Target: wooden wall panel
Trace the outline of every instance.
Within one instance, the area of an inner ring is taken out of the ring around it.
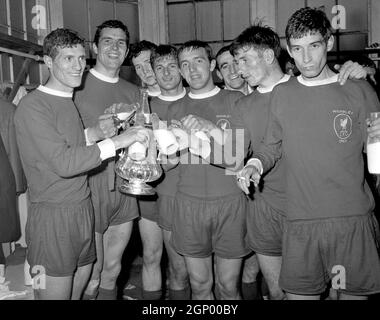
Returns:
[[[11,1],[10,2],[10,12],[11,20],[12,36],[22,39],[24,39],[23,24],[22,0],[13,0]]]
[[[120,19],[123,23],[127,25],[130,35],[130,41],[131,43],[135,42],[139,40],[139,27],[138,10],[138,6],[136,5],[124,3],[117,3],[116,6],[116,19]]]
[[[250,25],[250,11],[249,0],[230,0],[224,2],[224,39],[234,39],[238,35],[246,28]]]
[[[360,30],[364,31],[368,30],[368,0],[363,1],[347,0],[339,0],[339,4],[343,5],[346,9],[346,19],[347,29],[343,31],[356,31]]]
[[[104,1],[89,1],[90,11],[90,21],[91,29],[89,33],[91,33],[87,36],[87,40],[92,41],[93,41],[94,35],[95,35],[96,27],[106,20],[113,19],[114,15],[113,8],[113,4],[112,2]]]
[[[86,0],[64,0],[63,5],[63,23],[65,27],[72,29],[78,32],[81,36],[86,38],[88,40],[89,36],[88,31],[88,24],[86,4]]]
[[[190,2],[185,4],[176,4],[168,5],[168,14],[169,36],[169,41],[172,43],[182,43],[191,40],[195,39],[195,30],[194,13],[193,6]]]
[[[6,4],[6,0],[0,0],[0,32],[7,34],[7,26],[6,28],[7,22],[7,15]]]
[[[222,40],[222,35],[221,6],[218,1],[212,1],[208,2],[202,2],[196,3],[197,21],[196,19],[197,39],[205,41],[215,41]]]
[[[288,20],[293,13],[300,8],[305,6],[304,5],[305,1],[303,0],[281,1],[281,0],[277,2],[277,23],[276,30],[281,37],[285,37],[285,31]]]

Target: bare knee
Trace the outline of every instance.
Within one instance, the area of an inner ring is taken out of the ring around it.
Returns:
[[[176,261],[169,261],[169,273],[170,281],[173,281],[183,288],[187,286],[188,280],[188,275],[185,263],[184,262]]]
[[[190,278],[191,288],[194,296],[195,295],[200,295],[211,292],[212,288],[213,280],[212,282],[212,277],[207,277],[191,276]]]
[[[156,248],[156,250],[153,248],[145,247],[143,251],[143,264],[146,266],[155,266],[160,264],[162,253],[162,249]]]

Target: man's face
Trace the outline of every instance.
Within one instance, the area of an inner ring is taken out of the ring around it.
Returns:
[[[154,71],[159,87],[164,90],[172,90],[178,88],[182,80],[179,68],[178,63],[175,57],[169,56],[165,56],[157,59],[154,63]]]
[[[197,93],[205,93],[213,89],[215,85],[214,84],[212,78],[212,72],[215,67],[215,60],[209,61],[207,53],[204,48],[200,48],[196,49],[186,49],[180,53],[179,57],[179,61],[181,73],[184,79],[186,80],[190,87],[192,92]]]
[[[333,46],[333,37],[330,37],[327,43],[319,32],[318,33],[306,35],[299,39],[290,38],[290,43],[288,47],[288,51],[292,58],[293,58],[298,69],[305,78],[312,80],[323,80],[328,75],[322,71],[326,68],[327,52],[331,50]]]
[[[101,66],[107,70],[119,70],[124,61],[128,52],[126,40],[126,36],[125,32],[121,29],[117,28],[104,28],[101,32],[98,44],[98,46],[94,45],[93,47],[94,51],[97,55],[97,65]]]
[[[225,84],[227,89],[239,90],[239,89],[243,88],[245,84],[245,80],[242,78],[238,72],[237,63],[233,56],[227,50],[217,57],[217,64],[219,68],[218,75],[221,77]]]
[[[77,45],[73,47],[59,48],[57,56],[53,59],[47,56],[44,57],[46,63],[50,71],[50,75],[49,82],[53,85],[53,89],[67,92],[71,92],[73,88],[80,86],[83,72],[86,65],[85,50],[82,45]]]
[[[132,58],[132,64],[134,65],[136,73],[139,77],[143,83],[149,86],[154,86],[157,82],[150,62],[150,58],[151,54],[150,50],[144,50],[146,51],[141,51],[139,55],[136,57]]]
[[[248,49],[244,48],[238,49],[234,57],[236,58],[239,73],[245,81],[247,81],[250,86],[253,87],[257,86],[263,83],[269,74],[267,64],[264,58],[262,53],[252,47]]]

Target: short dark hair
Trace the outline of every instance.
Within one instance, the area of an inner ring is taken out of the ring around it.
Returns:
[[[158,45],[156,49],[152,50],[150,60],[152,68],[154,68],[154,67],[156,60],[162,57],[173,57],[177,62],[178,63],[177,51],[176,47],[175,47],[171,45]]]
[[[218,70],[220,70],[220,66],[218,65],[217,58],[223,54],[223,53],[228,52],[230,53],[231,45],[226,45],[228,46],[223,46],[217,53],[215,56],[216,62],[216,66]]]
[[[259,51],[263,51],[267,49],[272,49],[277,59],[280,55],[281,49],[280,39],[277,33],[268,26],[264,26],[259,22],[247,28],[235,39],[231,45],[230,51],[232,55],[236,54],[238,50],[243,48],[246,49],[252,48]]]
[[[101,25],[97,26],[96,32],[95,33],[93,42],[97,45],[98,45],[102,29],[109,28],[120,29],[124,31],[126,36],[126,42],[127,48],[129,45],[130,37],[128,29],[126,25],[122,22],[118,20],[108,20],[104,22]]]
[[[43,44],[43,54],[48,56],[54,59],[58,54],[58,49],[70,47],[71,48],[78,45],[85,47],[85,40],[79,36],[77,32],[66,28],[58,28],[48,34],[45,38]]]
[[[320,33],[326,42],[330,37],[332,33],[332,29],[331,24],[324,11],[316,8],[305,7],[298,10],[289,18],[285,31],[287,44],[290,45],[290,38],[298,39],[308,34],[314,34],[318,32]]]
[[[132,58],[137,58],[135,57],[139,56],[142,51],[148,51],[153,52],[157,47],[157,45],[151,42],[146,40],[143,40],[141,41],[131,45],[129,53],[129,58],[131,62],[132,60]]]
[[[198,40],[196,40],[186,41],[183,45],[182,44],[178,50],[177,54],[178,58],[179,56],[183,51],[200,49],[201,48],[205,49],[209,60],[210,62],[214,59],[212,50],[209,44],[206,42]]]

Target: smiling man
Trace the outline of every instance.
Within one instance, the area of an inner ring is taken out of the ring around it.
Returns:
[[[24,170],[27,178],[31,203],[26,230],[26,239],[28,247],[27,259],[32,270],[39,270],[39,275],[45,277],[44,287],[35,288],[35,299],[79,299],[88,280],[95,257],[93,218],[92,206],[86,172],[101,165],[102,161],[114,156],[117,149],[127,147],[135,141],[144,141],[145,136],[139,132],[141,128],[130,129],[121,135],[96,143],[96,141],[115,135],[115,130],[110,119],[101,120],[96,126],[83,130],[83,126],[77,110],[72,100],[73,90],[80,85],[85,65],[85,57],[84,40],[71,30],[65,29],[56,29],[46,36],[43,46],[44,60],[50,75],[46,85],[40,86],[21,100],[15,115],[15,122],[17,141]]]
[[[100,300],[107,299],[116,299],[116,281],[121,269],[121,261],[122,255],[131,235],[134,219],[139,216],[136,198],[121,193],[118,189],[122,179],[114,173],[115,158],[103,162],[102,166],[91,172],[89,176],[89,182],[95,217],[95,234],[97,253],[97,260],[92,273],[91,280],[87,289],[85,298],[96,297]],[[75,91],[75,101],[82,118],[85,127],[92,127],[108,107],[115,104],[133,104],[139,100],[139,92],[137,86],[119,77],[121,67],[128,53],[129,43],[129,33],[127,28],[120,20],[108,20],[98,26],[94,37],[93,50],[97,54],[95,67],[84,75],[84,80],[81,87]]]
[[[230,52],[230,45],[221,48],[216,55],[216,61],[217,75],[224,83],[225,89],[230,90],[239,91],[246,95],[251,94],[252,90],[248,83],[242,78],[238,71],[237,63],[233,56]]]
[[[178,166],[170,171],[166,171],[164,175],[164,179],[160,181],[156,188],[158,196],[157,202],[158,210],[158,224],[161,228],[166,250],[168,256],[169,278],[169,299],[174,300],[190,300],[190,291],[187,272],[184,257],[176,252],[170,242],[172,231],[172,223],[173,217],[176,213],[175,196],[179,179]],[[151,59],[151,64],[161,91],[160,95],[152,98],[151,103],[152,112],[157,113],[160,119],[166,120],[169,107],[173,102],[181,99],[186,95],[186,91],[183,86],[178,62],[177,51],[175,47],[168,45],[160,45],[152,52]]]
[[[173,218],[171,243],[176,251],[184,256],[189,274],[192,292],[192,299],[213,299],[213,255],[215,255],[216,273],[215,277],[221,299],[240,299],[238,284],[242,259],[248,252],[244,244],[245,229],[246,199],[237,186],[233,176],[225,174],[225,170],[200,160],[198,154],[184,153],[179,166],[179,179],[176,200],[177,211]],[[212,74],[216,63],[212,56],[212,50],[207,43],[200,41],[188,41],[178,51],[178,58],[182,75],[190,87],[190,92],[182,99],[175,102],[169,107],[168,120],[181,120],[185,127],[191,129],[189,121],[193,116],[200,117],[206,120],[211,130],[219,125],[229,129],[232,109],[236,100],[243,95],[239,92],[222,90],[214,84]]]

